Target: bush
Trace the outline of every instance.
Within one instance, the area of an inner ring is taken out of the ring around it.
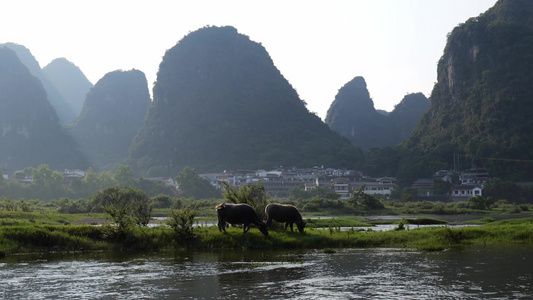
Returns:
[[[266,195],[264,186],[258,184],[246,185],[242,186],[238,189],[232,186],[225,182],[223,182],[225,186],[224,193],[223,192],[224,198],[231,202],[236,204],[241,203],[250,205],[255,211],[260,219],[262,220],[266,219],[265,208],[267,205]]]
[[[492,198],[488,197],[489,198],[485,198],[479,195],[474,197],[470,197],[467,202],[469,207],[473,209],[486,210],[490,209],[493,203]]]
[[[317,197],[314,197],[309,200],[304,202],[303,207],[302,205],[302,210],[308,212],[315,212],[323,210],[332,209],[344,209],[345,205],[343,201],[339,200],[325,199]]]
[[[197,212],[196,207],[192,205],[187,205],[186,207],[176,210],[172,210],[166,222],[167,226],[168,224],[174,232],[176,237],[179,239],[190,239],[194,238],[194,227],[195,219]]]
[[[150,222],[152,207],[150,204],[150,200],[146,194],[143,191],[131,188],[121,189],[117,187],[112,187],[104,190],[97,194],[93,203],[99,203],[105,213],[109,215],[110,220],[116,224],[120,232],[127,230],[131,225],[145,226]]]

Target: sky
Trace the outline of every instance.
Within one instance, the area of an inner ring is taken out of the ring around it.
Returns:
[[[93,85],[107,73],[112,71],[137,69],[145,72],[150,92],[156,79],[158,68],[164,54],[189,33],[206,26],[232,26],[255,42],[261,43],[271,57],[275,65],[307,104],[307,109],[323,119],[340,88],[357,76],[364,77],[375,108],[391,112],[406,94],[421,92],[428,98],[436,81],[437,63],[443,53],[448,33],[459,24],[484,12],[495,4],[496,0],[280,0],[261,1],[249,0],[230,1],[218,0],[90,0],[0,0],[2,15],[0,19],[0,43],[14,42],[28,48],[43,68],[55,58],[63,57],[78,66]]]

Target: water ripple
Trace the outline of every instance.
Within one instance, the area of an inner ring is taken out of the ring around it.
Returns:
[[[14,261],[0,263],[0,298],[7,299],[214,299],[370,299],[528,299],[533,293],[533,276],[527,263],[533,260],[532,247],[501,247],[430,253],[425,253],[402,249],[348,249],[329,254],[313,251],[277,252],[243,251],[200,252],[171,255],[118,256],[114,254],[81,254],[69,256],[52,255],[34,258],[24,257]]]

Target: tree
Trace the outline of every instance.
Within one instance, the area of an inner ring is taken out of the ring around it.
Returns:
[[[117,184],[117,182],[113,176],[114,175],[110,172],[108,171],[104,171],[100,173],[99,172],[97,181],[98,185],[98,190],[99,190],[113,186]]]
[[[25,179],[26,176],[24,172],[20,171],[17,171],[16,173],[15,171],[14,178],[18,180],[22,180]]]
[[[324,186],[318,186],[308,191],[304,191],[304,184],[299,186],[295,187],[290,191],[290,195],[292,199],[308,199],[316,197],[321,198],[335,200],[339,199],[340,195],[334,192],[330,187]]]
[[[117,169],[114,174],[114,178],[117,182],[119,186],[124,187],[133,187],[135,183],[133,172],[130,166],[126,165],[119,165]]]
[[[40,165],[37,169],[33,169],[32,174],[32,183],[36,185],[41,188],[49,190],[60,189],[61,187],[61,183],[64,178],[63,174],[58,171],[52,171],[48,165]]]
[[[0,210],[7,211],[16,211],[17,209],[17,204],[12,200],[6,197],[3,197],[0,202]]]
[[[37,190],[41,198],[47,199],[51,199],[54,197],[60,198],[58,197],[65,192],[62,184],[64,177],[62,173],[58,171],[52,171],[48,165],[43,164],[36,169],[32,169],[32,184]]]
[[[431,187],[431,188],[435,193],[437,195],[444,195],[448,194],[452,185],[450,182],[442,180],[443,179],[435,179]]]
[[[266,219],[265,210],[267,203],[265,190],[263,185],[258,184],[246,185],[242,186],[238,189],[226,182],[223,183],[225,187],[223,195],[224,195],[224,198],[233,203],[242,203],[250,205],[256,212],[258,214],[259,218],[263,220]]]
[[[184,239],[190,239],[194,237],[194,227],[195,217],[197,213],[197,207],[192,205],[187,205],[186,207],[179,209],[172,209],[169,217],[166,223],[173,229],[175,234],[177,238]]]
[[[87,204],[85,199],[73,200],[69,199],[65,197],[62,197],[59,201],[55,202],[58,208],[58,212],[63,213],[74,214],[87,212]]]
[[[352,207],[356,209],[358,208],[366,210],[371,210],[384,209],[383,203],[377,198],[373,195],[366,194],[364,191],[366,185],[363,184],[355,190],[352,198],[346,200],[347,204]]]
[[[180,195],[187,198],[192,197],[199,199],[211,198],[215,198],[219,197],[221,193],[206,180],[199,176],[195,169],[187,166],[177,175],[175,179],[178,183],[179,187],[178,191]]]
[[[145,226],[150,222],[152,208],[149,198],[143,191],[129,187],[122,189],[116,186],[102,190],[94,197],[92,205],[93,207],[93,211],[102,211],[109,215],[110,220],[117,225],[119,231],[122,232],[126,230],[133,225]]]
[[[152,204],[155,208],[168,208],[172,206],[173,202],[172,198],[169,196],[165,194],[160,194],[156,196],[151,198]]]
[[[518,187],[515,183],[508,181],[504,181],[499,178],[495,177],[490,179],[484,184],[483,189],[483,195],[492,197],[492,198],[497,200],[502,199],[507,199],[511,195],[516,197],[519,193]]]
[[[491,197],[485,198],[479,195],[476,196],[472,197],[469,198],[467,202],[470,208],[474,209],[485,210],[489,210],[492,205],[493,205],[493,201]]]
[[[25,199],[20,199],[19,204],[20,209],[24,212],[32,212],[32,209],[28,203],[23,200]]]
[[[79,180],[79,179],[71,181],[71,190],[75,193],[77,197],[87,197],[95,193],[99,190],[98,185],[97,175],[92,168],[88,168],[83,179]]]
[[[0,184],[4,182],[3,171],[1,167],[0,168]]]

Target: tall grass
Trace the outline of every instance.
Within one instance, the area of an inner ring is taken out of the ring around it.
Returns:
[[[50,212],[33,212],[11,211],[0,211],[0,224],[5,226],[10,225],[22,225],[41,224],[39,225],[69,224],[81,222],[85,219],[92,218],[106,219],[104,214],[87,213],[83,214],[65,214]]]
[[[29,225],[24,226],[4,226],[0,227],[0,250],[8,253],[12,252],[17,253],[47,252],[56,251],[62,251],[105,250],[110,249],[108,244],[101,238],[101,233],[99,229],[93,226],[71,226]]]
[[[494,222],[481,226],[456,228],[442,227],[431,227],[397,231],[367,231],[343,230],[333,227],[325,229],[306,228],[306,234],[273,229],[267,238],[254,227],[244,235],[240,228],[230,227],[227,234],[220,233],[216,226],[203,226],[195,228],[194,237],[181,237],[169,226],[145,227],[135,227],[127,231],[120,231],[114,226],[108,225],[100,226],[78,225],[33,225],[0,226],[0,258],[4,254],[44,252],[112,250],[127,251],[165,251],[178,248],[186,248],[202,250],[225,249],[260,249],[264,250],[283,249],[330,249],[348,247],[405,247],[428,251],[433,251],[472,245],[495,245],[521,243],[533,244],[533,218]]]

